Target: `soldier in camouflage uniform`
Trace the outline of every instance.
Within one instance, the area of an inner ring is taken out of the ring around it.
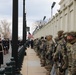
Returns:
[[[52,61],[52,57],[53,49],[53,45],[54,43],[52,39],[52,35],[49,35],[45,38],[47,39],[46,44],[46,50],[47,50],[45,58],[46,62],[46,64],[45,68],[47,69],[48,73],[47,75],[50,75],[50,73],[52,66],[53,62]]]
[[[45,59],[46,47],[46,40],[44,38],[42,41],[41,39],[40,51],[41,51],[40,55],[41,59],[41,65],[42,67],[45,66]]]
[[[37,54],[40,58],[41,64],[41,66],[45,66],[45,56],[46,50],[45,52],[46,48],[46,39],[44,39],[44,37],[39,38],[41,39],[38,38],[34,40],[34,49]]]
[[[58,38],[55,39],[56,43],[57,43],[56,52],[55,52],[53,57],[55,65],[56,71],[56,75],[65,75],[65,71],[67,66],[67,57],[66,50],[67,52],[66,45],[66,37],[63,37],[63,31],[59,31],[58,34]]]
[[[44,41],[44,37],[43,36],[39,39],[38,44],[38,54],[40,59],[41,59],[41,55],[43,48]]]
[[[38,38],[34,40],[34,49],[37,54],[38,47],[38,43],[39,39]]]
[[[41,42],[41,38],[37,38],[35,43],[35,47],[36,49],[35,50],[38,56],[40,57],[40,48]]]
[[[69,34],[68,32],[67,39],[67,49],[68,61],[68,65],[67,74],[65,75],[76,75],[76,32],[70,32]]]

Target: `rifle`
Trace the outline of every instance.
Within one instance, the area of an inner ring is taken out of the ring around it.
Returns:
[[[58,67],[59,69],[62,65],[61,66],[62,57],[63,57],[60,51],[58,53]]]
[[[62,63],[63,57],[60,51],[58,53],[58,64],[59,72],[63,73],[64,71],[65,70],[61,67],[63,66]]]

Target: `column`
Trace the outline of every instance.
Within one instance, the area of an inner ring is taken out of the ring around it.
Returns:
[[[75,32],[76,30],[76,0],[73,0],[73,5],[74,13],[73,17],[74,15],[74,28],[73,26]]]

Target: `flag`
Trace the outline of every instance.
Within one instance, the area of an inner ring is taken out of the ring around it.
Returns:
[[[34,38],[33,35],[29,34],[28,35],[28,39]]]

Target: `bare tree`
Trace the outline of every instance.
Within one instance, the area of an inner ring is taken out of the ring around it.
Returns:
[[[2,34],[3,38],[9,38],[10,34],[10,23],[5,20],[2,20],[0,23],[0,33]]]
[[[46,21],[42,20],[38,20],[40,21],[36,21],[34,24],[35,28],[39,29],[43,27],[45,25]]]
[[[33,30],[34,28],[33,34],[40,29],[46,24],[44,23],[47,23],[44,19],[43,20],[39,20],[35,22],[34,21],[33,28],[34,26]]]

